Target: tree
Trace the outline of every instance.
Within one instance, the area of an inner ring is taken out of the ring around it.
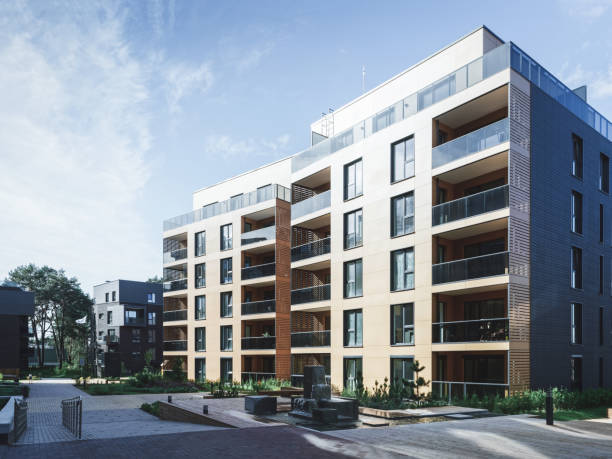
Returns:
[[[424,370],[425,366],[420,366],[419,362],[416,359],[411,365],[411,369],[414,374],[414,380],[408,382],[409,387],[415,392],[415,397],[417,401],[419,401],[424,398],[425,398],[426,394],[420,392],[420,389],[428,386],[431,381],[426,381],[423,377],[419,376],[419,373]]]
[[[154,275],[156,276],[150,277],[148,278],[146,282],[151,283],[155,283],[162,284],[163,282],[162,278],[158,277],[160,276]]]

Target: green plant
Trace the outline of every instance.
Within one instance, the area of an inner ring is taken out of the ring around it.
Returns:
[[[140,408],[144,411],[157,417],[159,417],[160,414],[159,409],[159,402],[157,401],[151,404],[145,403],[142,404]]]
[[[420,366],[419,362],[416,360],[411,363],[411,369],[414,375],[414,381],[408,381],[409,387],[414,391],[413,396],[418,402],[426,398],[426,393],[422,393],[421,390],[429,385],[430,381],[427,381],[422,377],[418,374],[426,368],[424,366]]]

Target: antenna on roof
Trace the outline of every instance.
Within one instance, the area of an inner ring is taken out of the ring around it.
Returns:
[[[365,92],[365,80],[366,72],[365,65],[362,65],[362,92]]]

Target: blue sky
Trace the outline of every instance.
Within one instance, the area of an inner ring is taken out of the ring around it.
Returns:
[[[337,108],[361,93],[361,67],[366,66],[366,89],[371,88],[484,23],[504,40],[511,40],[571,87],[588,84],[591,104],[610,119],[612,114],[612,0],[480,2],[352,1],[137,1],[125,2],[0,1],[0,239],[0,279],[13,267],[30,262],[62,267],[80,279],[85,290],[109,278],[143,279],[161,272],[161,220],[190,210],[192,191],[304,149],[309,145],[309,124],[330,108]]]

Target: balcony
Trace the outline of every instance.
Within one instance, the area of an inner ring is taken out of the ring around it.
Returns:
[[[164,351],[186,351],[187,349],[187,340],[171,340],[167,341],[164,341]]]
[[[326,254],[330,253],[331,245],[331,238],[327,237],[329,238],[322,239],[312,242],[300,245],[292,248],[291,251],[291,260],[292,262]]]
[[[127,310],[124,319],[124,324],[127,326],[144,326],[146,323],[144,315],[140,316],[128,316]]]
[[[432,324],[432,343],[455,343],[478,342],[486,342],[507,341],[509,338],[509,320],[505,318],[497,319],[483,319],[466,321],[444,322],[439,322]]]
[[[275,274],[275,263],[274,262],[270,263],[258,265],[242,268],[241,273],[241,280],[248,280],[263,277],[270,276]]]
[[[331,191],[329,190],[309,198],[296,203],[291,206],[291,219],[294,220],[323,209],[330,207],[331,203]]]
[[[241,304],[241,315],[257,314],[266,313],[271,313],[275,312],[275,298],[270,300],[266,300],[250,302],[246,302]]]
[[[448,262],[432,265],[432,282],[434,285],[443,283],[454,282],[487,277],[508,274],[509,253],[506,251]]]
[[[108,335],[104,337],[104,339],[107,345],[113,344],[117,344],[120,342],[119,335]]]
[[[184,309],[182,310],[164,311],[163,316],[164,322],[187,320],[188,310]]]
[[[276,341],[275,336],[259,336],[257,337],[243,337],[241,340],[241,346],[242,350],[256,350],[271,349],[275,349],[276,345]]]
[[[266,227],[247,232],[241,234],[241,245],[244,246],[250,244],[258,243],[266,241],[271,241],[275,240],[276,236],[276,228],[275,224],[270,226]]]
[[[498,396],[504,397],[508,389],[508,384],[498,383],[466,382],[456,381],[432,381],[431,384],[433,397],[443,400],[448,400],[449,404],[452,404],[452,400],[463,399],[476,395],[480,397],[487,396],[491,397]]]
[[[307,303],[314,302],[325,301],[330,299],[331,288],[330,284],[321,285],[297,289],[291,291],[291,304],[294,305]]]
[[[432,208],[432,226],[435,226],[471,217],[493,211],[505,208],[509,206],[509,184],[498,187],[458,199],[437,205]]]
[[[270,372],[246,372],[242,371],[241,374],[241,378],[243,383],[250,381],[259,381],[269,379],[275,379],[277,374]]]
[[[291,347],[315,347],[330,346],[330,330],[325,330],[321,331],[293,332],[291,334]]]
[[[450,162],[487,149],[508,141],[509,141],[509,119],[505,118],[460,137],[433,148],[432,153],[432,168],[436,168]]]
[[[180,248],[163,253],[163,263],[166,264],[171,263],[182,260],[187,258],[187,248]]]
[[[170,292],[187,289],[187,278],[183,278],[185,279],[180,279],[169,281],[164,282],[163,284],[164,292]]]

